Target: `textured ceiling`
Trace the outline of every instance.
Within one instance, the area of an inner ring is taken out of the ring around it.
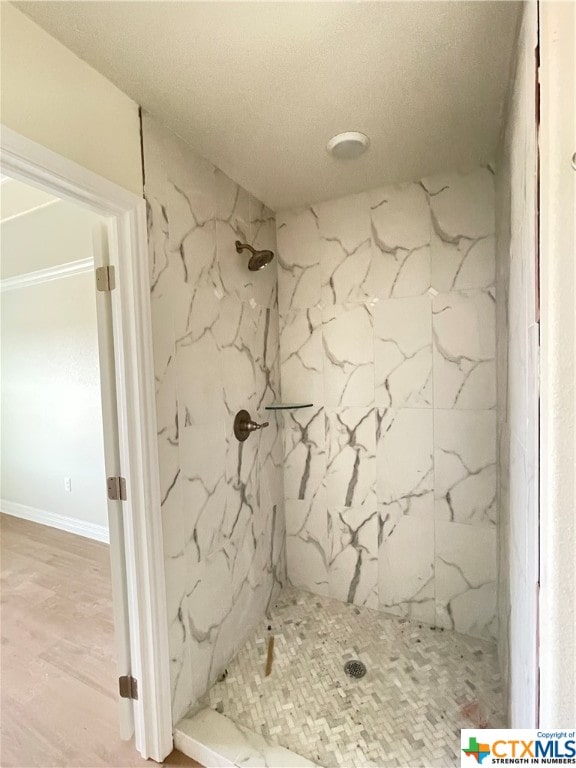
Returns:
[[[20,9],[102,73],[214,163],[275,210],[331,198],[396,181],[409,180],[444,170],[492,161],[499,136],[519,4],[512,2],[290,2],[74,2],[15,2]],[[371,136],[372,148],[358,161],[336,161],[325,152],[325,143],[335,132],[357,129]]]

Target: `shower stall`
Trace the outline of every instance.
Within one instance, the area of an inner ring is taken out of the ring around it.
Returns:
[[[536,162],[534,85],[535,9],[527,5],[520,26],[506,130],[495,163],[412,180],[297,209],[273,212],[144,113],[143,150],[150,247],[150,277],[171,665],[172,704],[176,746],[207,765],[439,766],[459,764],[459,729],[535,723],[535,608],[537,451],[535,217]]]

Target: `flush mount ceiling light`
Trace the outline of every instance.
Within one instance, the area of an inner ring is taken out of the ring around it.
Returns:
[[[364,153],[370,147],[370,139],[364,133],[353,131],[339,133],[330,139],[327,144],[327,151],[338,159],[355,159]]]

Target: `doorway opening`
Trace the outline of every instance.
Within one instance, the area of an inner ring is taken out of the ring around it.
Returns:
[[[120,675],[128,659],[124,659],[123,616],[114,617],[114,606],[127,602],[121,593],[113,602],[109,531],[119,510],[107,500],[102,393],[93,247],[108,224],[105,217],[17,180],[2,177],[1,253],[2,441],[2,529],[3,759],[9,763],[23,758],[24,744],[29,765],[40,764],[47,754],[78,764],[114,764],[133,757],[133,747],[120,741],[118,732],[116,656]],[[132,734],[132,710],[121,702],[121,735]],[[26,731],[32,721],[39,738],[26,739]],[[99,754],[98,745],[106,745],[106,755]],[[120,636],[114,642],[114,623]],[[124,590],[120,579],[114,589]]]
[[[135,747],[142,757],[162,761],[172,750],[166,616],[157,461],[149,302],[147,287],[145,201],[3,126],[0,138],[2,176],[36,198],[37,213],[47,218],[59,212],[76,210],[76,217],[91,225],[85,233],[89,249],[63,256],[65,249],[73,244],[69,230],[51,255],[49,239],[44,236],[39,258],[25,278],[23,263],[7,277],[6,306],[21,325],[30,315],[16,295],[24,290],[56,293],[51,316],[48,299],[29,298],[40,319],[26,336],[31,345],[27,355],[16,347],[12,358],[27,359],[28,368],[20,375],[27,383],[29,401],[33,391],[32,362],[45,358],[58,372],[52,392],[44,385],[28,414],[50,394],[54,406],[49,414],[46,401],[41,409],[48,422],[66,424],[77,442],[69,466],[77,459],[88,471],[66,469],[56,490],[61,497],[58,505],[43,504],[51,514],[41,520],[17,521],[14,514],[43,508],[37,494],[4,511],[13,513],[8,525],[13,546],[38,547],[39,522],[50,524],[40,532],[60,550],[77,546],[76,559],[85,558],[85,572],[106,574],[105,540],[110,540],[110,576],[92,590],[82,617],[82,582],[72,578],[76,592],[72,600],[76,623],[83,632],[106,603],[104,583],[113,587],[114,597],[108,599],[108,631],[101,656],[111,662],[115,655],[118,671],[109,688],[102,683],[110,702],[107,718],[120,719],[120,736],[127,741],[134,736]],[[84,371],[78,378],[86,390],[101,390],[101,411],[92,403],[91,426],[104,425],[93,441],[101,450],[82,456],[91,434],[73,400],[83,387],[75,379],[74,366],[89,361],[90,376]],[[53,317],[59,315],[61,326],[77,336],[75,359],[70,361],[56,359],[75,345],[46,339]],[[70,647],[66,663],[86,680],[91,675]],[[61,322],[65,304],[73,304],[85,319]],[[95,660],[99,639],[97,633],[87,637],[89,659]],[[92,317],[92,347],[80,330],[87,317]],[[71,501],[75,493],[84,492],[83,520]],[[27,490],[38,494],[49,489],[37,477]],[[58,454],[44,445],[34,446],[55,462]],[[44,708],[54,713],[58,699],[49,696]],[[114,653],[111,649],[111,609],[115,627]],[[21,379],[18,408],[23,411]],[[29,234],[41,237],[39,224]],[[16,468],[8,462],[8,474],[13,475]],[[57,578],[54,572],[48,577],[55,586]],[[18,326],[13,317],[6,328]],[[91,757],[84,739],[86,759]],[[65,289],[75,283],[76,292]],[[80,300],[80,285],[86,291]],[[88,534],[101,542],[89,541]],[[93,291],[96,282],[102,290]]]

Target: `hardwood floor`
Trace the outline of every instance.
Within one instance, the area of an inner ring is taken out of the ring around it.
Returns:
[[[0,737],[0,765],[4,768],[65,767],[84,768],[154,766],[137,755],[132,743],[121,741],[118,736],[116,696],[117,678],[115,664],[108,549],[107,545],[44,526],[0,514],[1,548],[0,607],[1,631],[0,665],[1,679]],[[164,764],[175,766],[199,766],[195,762],[175,751]]]

